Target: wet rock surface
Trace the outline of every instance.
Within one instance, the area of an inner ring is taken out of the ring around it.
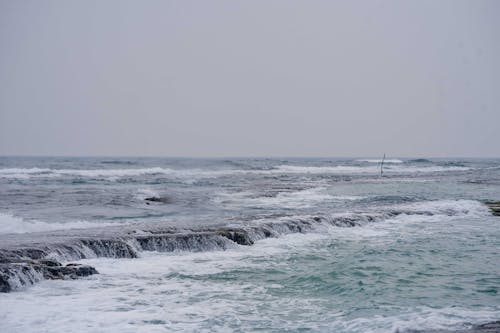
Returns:
[[[44,279],[54,280],[55,279],[75,279],[99,273],[93,266],[72,263],[64,265],[55,260],[43,259],[45,260],[17,260],[7,263],[0,263],[0,292],[9,292],[14,290],[18,290]]]

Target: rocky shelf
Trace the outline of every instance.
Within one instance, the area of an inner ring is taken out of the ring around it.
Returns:
[[[342,227],[354,227],[383,220],[403,214],[432,215],[432,212],[420,211],[391,210],[383,212],[338,214],[329,216],[314,216],[274,218],[249,225],[243,225],[236,227],[225,225],[213,225],[209,227],[176,228],[152,224],[135,224],[119,226],[22,234],[8,234],[0,235],[0,292],[8,292],[21,289],[44,279],[72,279],[99,273],[93,267],[71,263],[73,261],[89,258],[103,257],[124,258],[138,258],[142,251],[170,252],[175,251],[201,251],[224,250],[238,246],[251,246],[256,240],[292,233],[304,233],[331,226]],[[500,215],[500,202],[486,202],[494,215]],[[450,210],[451,215],[456,214]]]

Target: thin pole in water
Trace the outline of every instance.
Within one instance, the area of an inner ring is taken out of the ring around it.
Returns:
[[[380,174],[382,177],[383,173],[383,166],[386,156],[386,155],[384,152],[383,158],[381,162],[381,166],[379,167],[381,167]]]

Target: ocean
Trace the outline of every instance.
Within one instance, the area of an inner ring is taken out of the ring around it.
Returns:
[[[6,292],[0,294],[0,332],[334,332],[359,333],[457,330],[500,319],[500,217],[494,216],[484,202],[500,200],[500,159],[432,159],[388,158],[382,167],[378,158],[226,158],[198,159],[180,158],[0,157],[0,279]],[[51,269],[45,259],[51,259],[58,269],[70,263],[92,266],[99,273],[86,276],[48,274]]]

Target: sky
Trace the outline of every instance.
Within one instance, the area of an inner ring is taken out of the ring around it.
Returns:
[[[236,156],[361,156],[438,157],[500,157],[500,0],[365,1],[273,0],[142,1],[0,0],[0,155],[49,155],[182,156],[203,157]]]

